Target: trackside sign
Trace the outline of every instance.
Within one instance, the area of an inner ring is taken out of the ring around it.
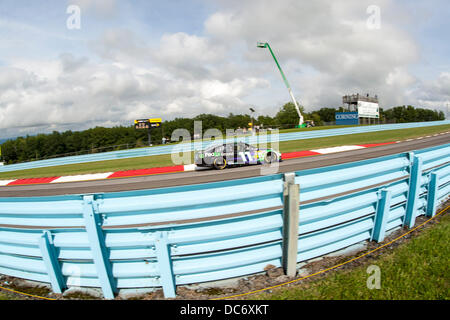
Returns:
[[[357,105],[359,117],[368,118],[379,118],[379,107],[378,103],[369,102],[363,101],[358,101]]]
[[[335,113],[335,117],[336,125],[355,125],[359,124],[359,121],[358,112],[338,112],[340,113]]]

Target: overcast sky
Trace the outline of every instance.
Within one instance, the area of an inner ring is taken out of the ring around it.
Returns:
[[[450,18],[450,1],[364,0],[328,1],[272,0],[268,1],[202,0],[165,1],[133,0],[48,0],[44,1],[22,0],[0,0],[0,139],[55,130],[80,130],[96,126],[130,125],[137,118],[160,117],[165,120],[183,116],[192,117],[201,113],[224,115],[231,113],[248,113],[251,106],[260,114],[274,115],[282,104],[289,102],[290,98],[268,50],[256,48],[256,41],[269,42],[275,53],[290,83],[296,99],[309,111],[323,107],[337,107],[342,105],[342,95],[356,93],[378,94],[382,108],[406,104],[446,111],[450,99]]]

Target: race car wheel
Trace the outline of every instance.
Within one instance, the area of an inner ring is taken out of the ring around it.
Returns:
[[[215,169],[220,170],[222,170],[226,168],[227,166],[227,162],[225,158],[217,158],[215,159],[213,164]]]
[[[273,163],[277,162],[278,158],[277,154],[273,152],[270,152],[266,154],[265,159],[265,163]]]

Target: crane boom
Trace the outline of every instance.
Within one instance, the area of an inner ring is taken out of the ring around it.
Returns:
[[[292,99],[299,117],[299,128],[304,122],[304,118],[300,111],[299,107],[295,98],[293,94],[290,86],[285,75],[281,68],[269,44],[270,43],[264,42],[266,43],[257,42],[257,47],[263,48],[267,47],[269,50],[280,72],[284,82],[287,88]]]

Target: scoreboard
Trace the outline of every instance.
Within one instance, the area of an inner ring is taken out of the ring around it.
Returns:
[[[135,127],[135,129],[148,129],[161,127],[162,119],[160,118],[154,118],[152,119],[138,119],[134,121]]]

